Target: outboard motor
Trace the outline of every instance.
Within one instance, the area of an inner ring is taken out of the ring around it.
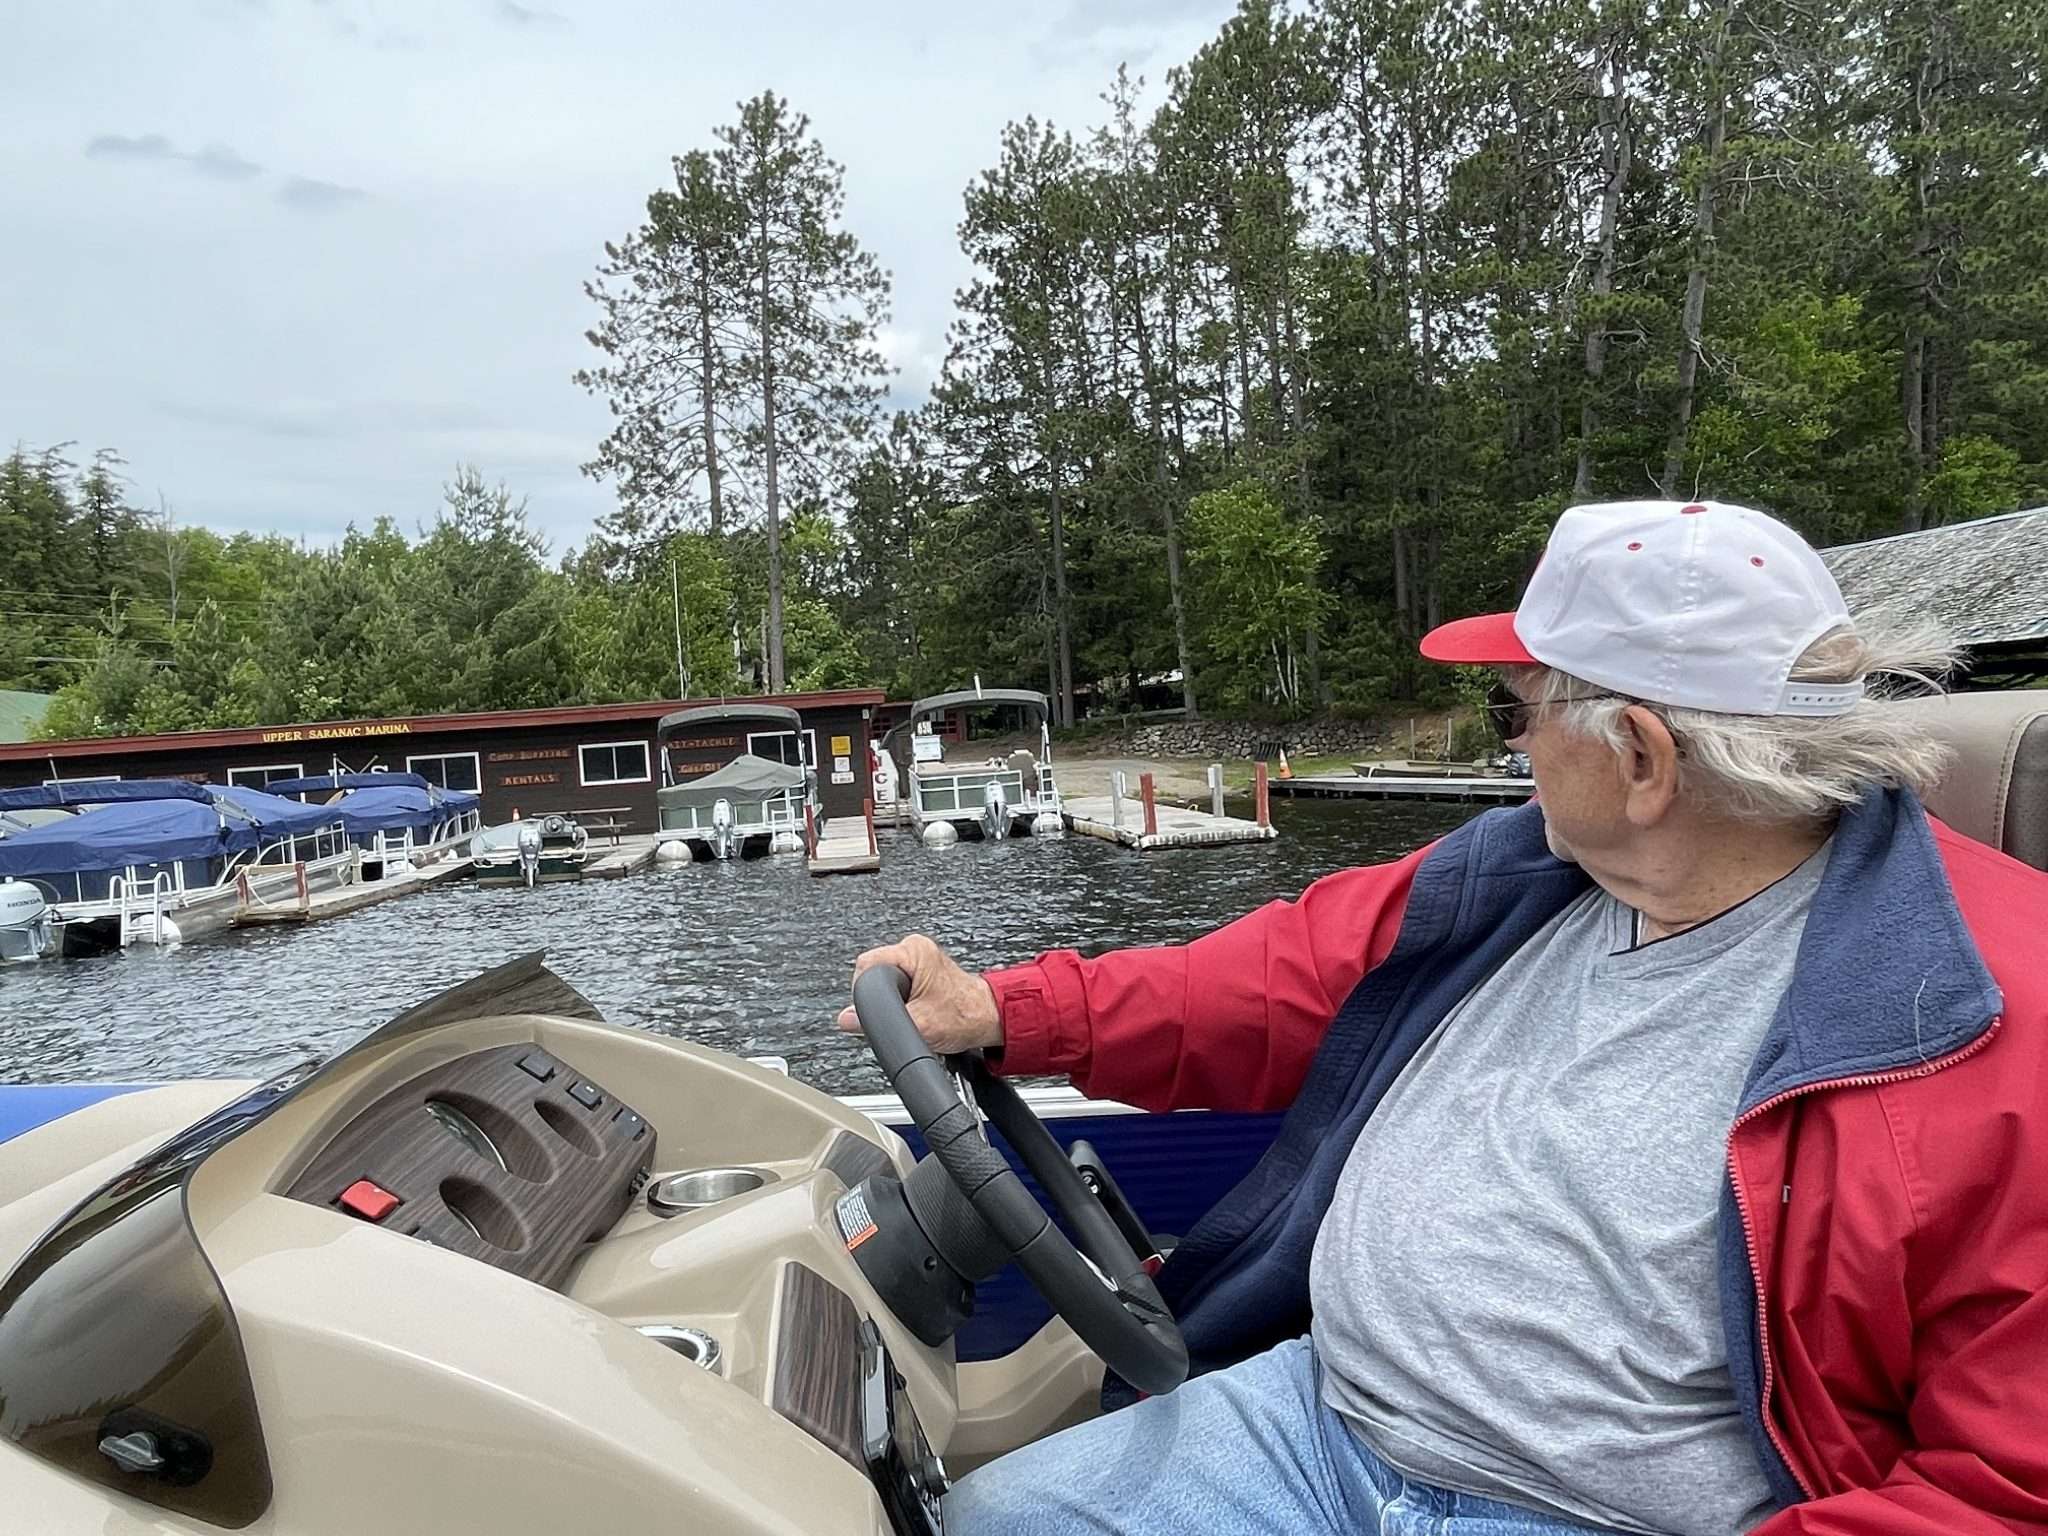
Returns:
[[[1010,822],[1005,787],[1000,780],[992,780],[985,786],[983,821],[986,837],[1000,841],[1008,835]]]
[[[517,834],[517,849],[521,871],[526,885],[530,888],[534,886],[537,880],[544,840],[542,827],[533,823],[522,823]]]
[[[728,799],[721,797],[712,806],[713,851],[720,860],[729,860],[735,855],[734,823],[735,819],[734,808]]]
[[[0,964],[34,960],[54,947],[53,911],[43,891],[33,883],[17,880],[0,881]]]

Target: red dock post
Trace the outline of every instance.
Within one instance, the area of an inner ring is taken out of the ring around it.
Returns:
[[[1255,813],[1257,824],[1262,827],[1270,827],[1271,821],[1270,810],[1268,765],[1263,760],[1255,766]]]
[[[1144,835],[1150,837],[1158,835],[1157,811],[1154,778],[1153,774],[1148,771],[1140,774],[1140,786],[1143,811],[1143,821]]]
[[[870,798],[864,801],[864,812],[870,856],[879,853],[875,827],[875,801]]]

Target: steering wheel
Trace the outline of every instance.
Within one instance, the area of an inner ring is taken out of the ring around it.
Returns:
[[[1009,1083],[991,1073],[976,1052],[939,1060],[919,1033],[906,1007],[909,979],[896,967],[874,966],[855,979],[854,1008],[868,1045],[944,1170],[995,1238],[1060,1317],[1124,1380],[1148,1395],[1169,1392],[1186,1380],[1189,1359],[1180,1331],[1134,1248],[1096,1200],[1051,1134]],[[1079,1250],[988,1140],[977,1111],[956,1090],[951,1072],[959,1071],[974,1096],[1079,1238]]]

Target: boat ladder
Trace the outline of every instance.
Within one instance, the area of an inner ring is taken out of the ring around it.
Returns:
[[[166,939],[165,902],[173,889],[169,872],[157,871],[145,885],[117,875],[111,883],[112,893],[119,905],[119,945],[124,949],[134,942],[142,919],[149,919],[147,938],[160,948]]]

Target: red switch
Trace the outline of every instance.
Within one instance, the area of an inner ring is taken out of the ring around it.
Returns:
[[[399,1198],[368,1179],[360,1179],[343,1191],[339,1197],[340,1207],[351,1214],[371,1222],[381,1222],[402,1203]]]

